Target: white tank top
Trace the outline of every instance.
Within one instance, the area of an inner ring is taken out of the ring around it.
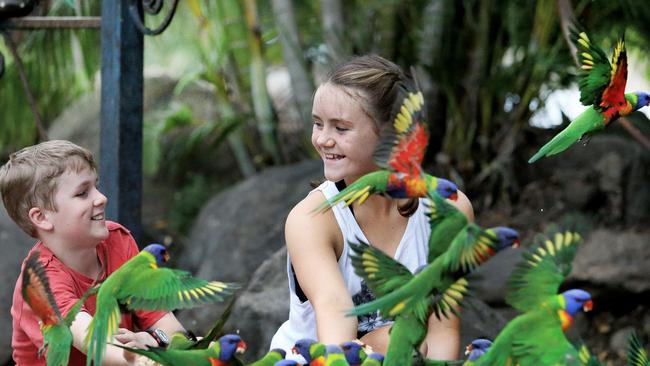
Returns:
[[[272,339],[270,349],[277,348],[284,349],[287,353],[287,358],[293,358],[301,362],[301,357],[292,356],[291,350],[297,340],[304,338],[317,339],[316,322],[314,310],[309,300],[302,302],[296,294],[296,283],[289,256],[287,260],[287,269],[290,294],[290,303],[289,318],[278,330]],[[348,241],[358,242],[357,237],[368,243],[368,239],[362,231],[349,207],[345,207],[340,203],[332,209],[343,236],[343,249],[338,264],[348,291],[356,306],[371,301],[374,297],[360,277],[355,274],[349,255]],[[405,232],[397,248],[394,258],[407,267],[412,273],[419,267],[427,263],[428,241],[430,229],[422,198],[417,210],[409,219]],[[358,333],[367,333],[379,327],[389,323],[377,314],[369,314],[358,318]],[[334,182],[326,181],[318,187],[310,192],[321,191],[327,200],[340,192]]]

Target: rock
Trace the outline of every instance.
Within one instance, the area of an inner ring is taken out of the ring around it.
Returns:
[[[22,262],[25,258],[28,252],[35,243],[35,239],[31,238],[18,227],[8,215],[3,205],[0,204],[0,241],[2,244],[4,253],[10,255],[4,255],[0,257],[0,268],[2,268],[0,275],[0,321],[7,326],[7,330],[0,333],[0,365],[10,361],[12,352],[11,345],[11,338],[12,334],[11,330],[12,318],[10,312],[15,284],[20,272]]]
[[[609,344],[610,349],[618,354],[619,357],[626,358],[628,341],[631,334],[634,330],[634,327],[628,326],[617,331],[611,336]]]
[[[650,240],[650,232],[618,231],[603,229],[597,229],[588,236],[585,241],[578,249],[569,280],[588,282],[595,286],[603,286],[615,289],[621,288],[630,292],[640,294],[650,290],[650,267],[646,265],[650,260],[650,252],[647,247]]]

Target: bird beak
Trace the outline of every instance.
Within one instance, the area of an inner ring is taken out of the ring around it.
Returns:
[[[169,253],[165,251],[164,256],[163,254],[163,259],[165,263],[169,261],[170,257],[170,254]]]
[[[464,351],[465,356],[469,355],[473,349],[472,345],[470,344],[466,346],[465,353]]]
[[[236,353],[238,354],[242,354],[246,351],[247,347],[246,343],[243,340],[239,342],[236,349]]]
[[[516,240],[514,240],[512,247],[515,248],[519,248],[520,246],[520,240],[518,239]]]
[[[296,347],[294,347],[296,346],[292,347],[291,352],[292,350],[292,354],[297,354],[299,353]]]
[[[455,201],[458,199],[458,195],[457,192],[452,193],[449,197],[449,200],[454,201]]]
[[[593,308],[593,301],[591,300],[589,300],[585,302],[583,306],[583,311],[586,312],[591,311]]]

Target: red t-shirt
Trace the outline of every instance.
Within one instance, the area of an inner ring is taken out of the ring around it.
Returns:
[[[46,365],[45,357],[38,358],[37,349],[43,345],[43,339],[38,322],[39,320],[22,297],[22,273],[16,282],[11,310],[13,322],[12,344],[13,352],[13,358],[17,365]],[[39,259],[47,274],[49,283],[60,311],[64,317],[73,305],[93,283],[94,279],[85,276],[65,266],[42,242],[38,242],[30,251],[27,257],[35,250],[41,251]],[[116,270],[124,263],[139,252],[136,243],[128,230],[119,224],[107,221],[109,236],[97,246],[98,257],[104,270],[100,280],[104,280],[107,276]],[[157,322],[167,312],[161,311],[138,311],[132,314],[123,314],[120,327],[132,330],[137,329],[147,329]],[[85,365],[86,361],[85,355],[75,348],[71,347],[69,365]],[[91,296],[84,304],[82,310],[94,316],[96,304],[96,296]]]

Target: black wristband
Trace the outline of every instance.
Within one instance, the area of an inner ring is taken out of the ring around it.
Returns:
[[[165,332],[162,330],[158,328],[153,328],[145,330],[149,335],[151,335],[158,344],[159,347],[165,348],[169,345],[169,341],[167,336]]]

